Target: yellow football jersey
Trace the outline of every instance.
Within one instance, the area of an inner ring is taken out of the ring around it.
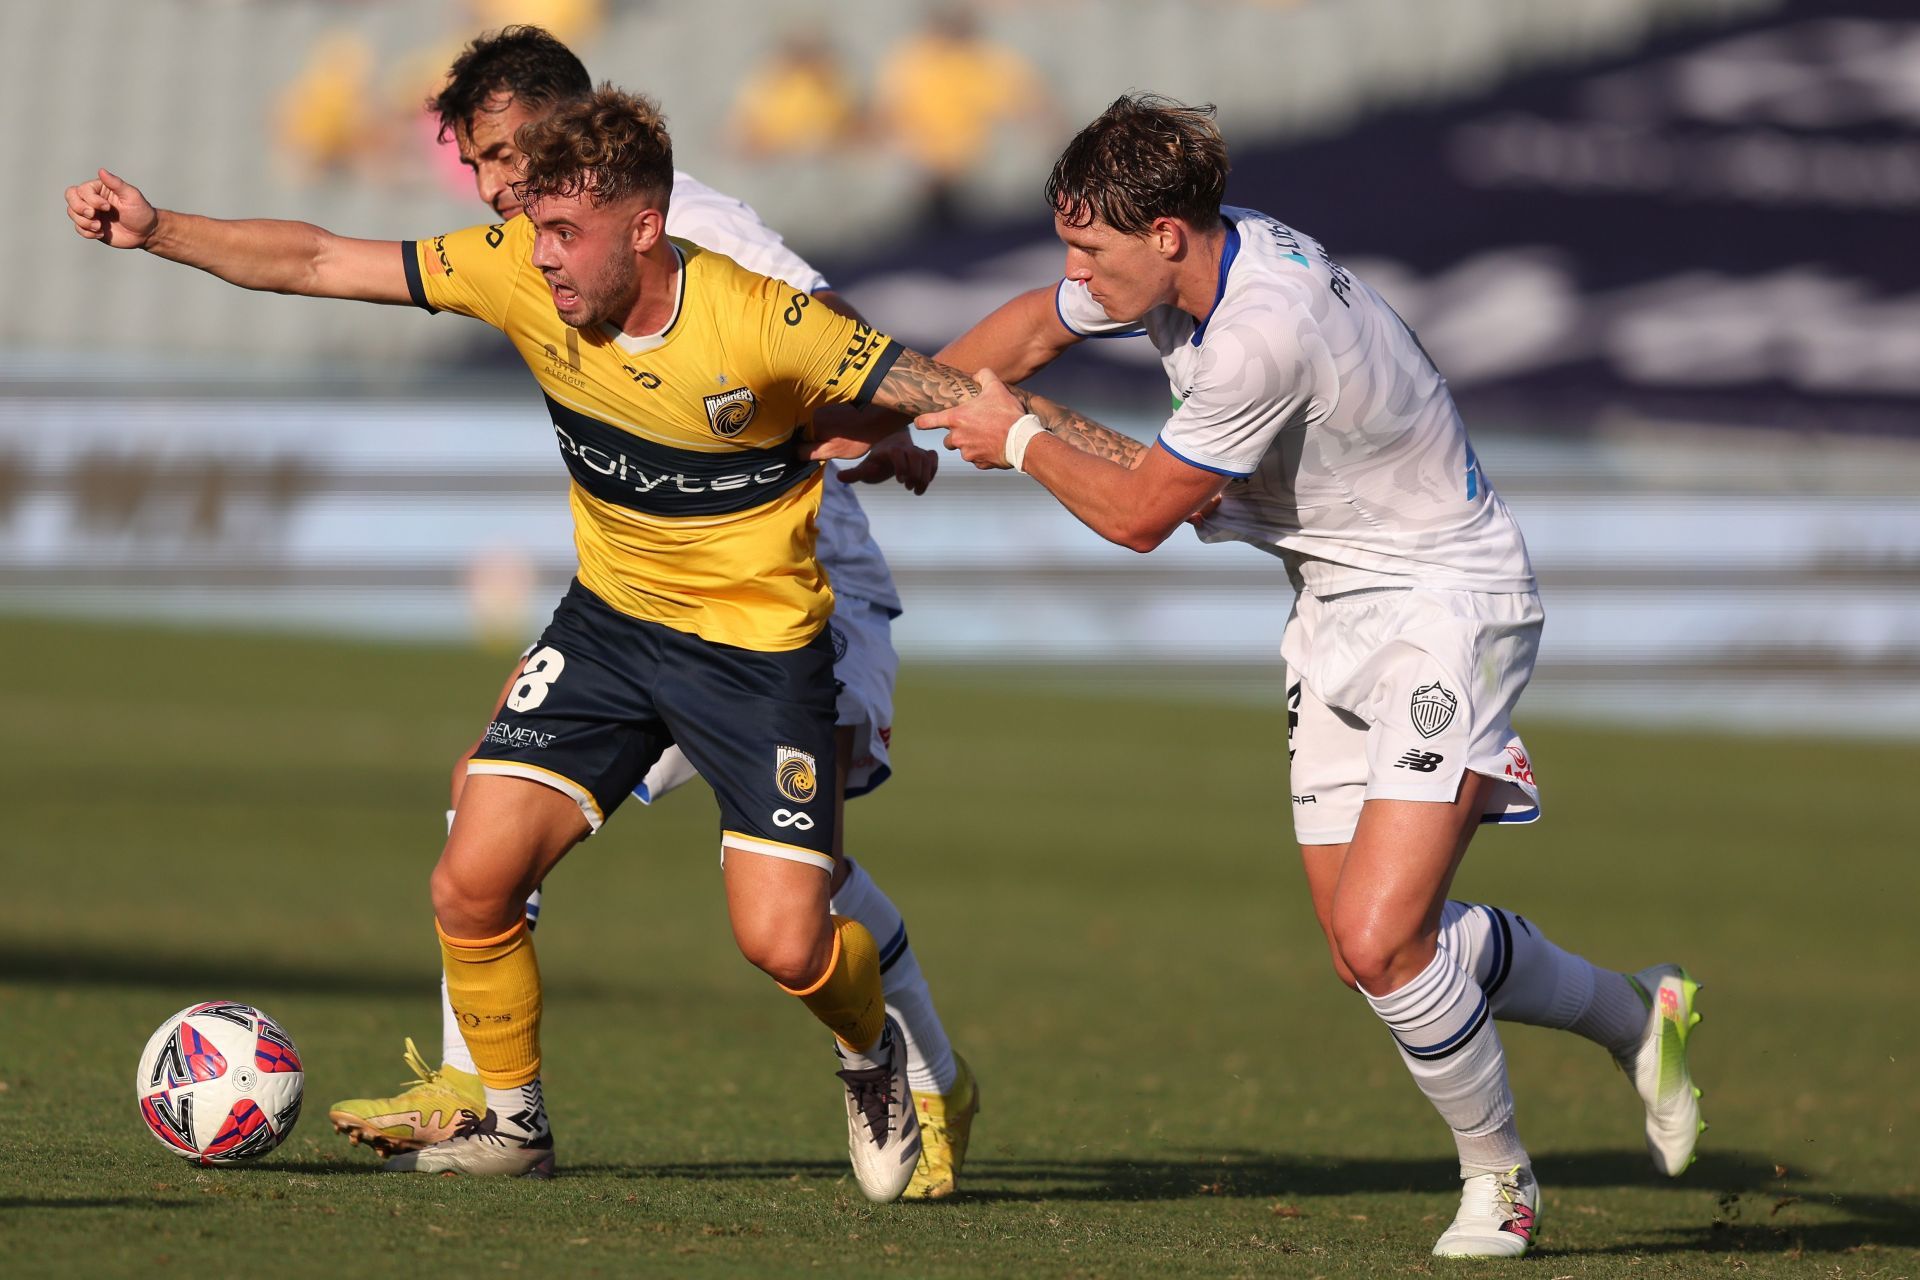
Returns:
[[[620,612],[722,643],[762,651],[788,651],[812,640],[832,612],[832,592],[814,554],[823,468],[801,457],[802,427],[824,404],[865,403],[901,351],[891,339],[786,286],[685,240],[671,242],[681,261],[673,318],[659,335],[636,339],[610,328],[577,331],[559,318],[543,276],[531,263],[534,228],[524,216],[501,225],[481,226],[402,246],[410,290],[417,305],[478,318],[506,332],[543,390],[568,472],[581,583]]]

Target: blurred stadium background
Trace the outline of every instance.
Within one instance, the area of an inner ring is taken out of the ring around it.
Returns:
[[[52,614],[524,644],[572,568],[563,485],[535,388],[493,332],[452,317],[246,294],[176,267],[108,254],[70,234],[58,192],[106,164],[161,204],[221,215],[301,217],[346,234],[415,238],[479,221],[469,186],[418,107],[461,42],[508,21],[541,21],[575,43],[595,75],[660,97],[682,167],[753,204],[881,326],[929,350],[1060,265],[1038,188],[1070,131],[1129,86],[1218,103],[1236,166],[1229,194],[1315,234],[1402,309],[1454,383],[1485,463],[1527,529],[1551,616],[1530,711],[1825,733],[1913,734],[1920,703],[1920,258],[1911,249],[1920,178],[1920,16],[1897,0],[1075,0],[875,6],[672,0],[112,0],[0,8],[0,111],[17,124],[1,140],[22,206],[0,248],[0,619]],[[906,661],[1073,665],[1075,679],[1143,668],[1208,696],[1277,699],[1277,646],[1289,599],[1278,566],[1248,549],[1207,549],[1183,536],[1145,560],[1095,541],[1026,480],[973,474],[949,457],[932,492],[862,491],[909,608],[895,633]],[[1167,394],[1150,350],[1099,343],[1049,373],[1045,387],[1104,419],[1150,437]]]

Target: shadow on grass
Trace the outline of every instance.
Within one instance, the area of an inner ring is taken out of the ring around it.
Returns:
[[[330,995],[419,997],[433,990],[435,973],[423,968],[388,969],[341,966],[318,954],[310,962],[279,958],[248,958],[186,953],[134,953],[77,945],[0,942],[0,983],[29,986],[161,988]],[[569,978],[547,984],[547,995],[599,999],[633,996],[633,988]]]
[[[1681,1253],[1836,1253],[1861,1247],[1920,1248],[1920,1208],[1912,1199],[1816,1189],[1796,1174],[1777,1175],[1772,1161],[1744,1152],[1706,1152],[1681,1181],[1655,1178],[1642,1151],[1595,1150],[1542,1154],[1537,1165],[1551,1198],[1570,1191],[1627,1188],[1716,1191],[1719,1199],[1711,1217],[1695,1226],[1653,1226],[1642,1239],[1594,1249],[1556,1251],[1552,1246],[1551,1217],[1544,1252],[1550,1256],[1624,1256]],[[1452,1163],[1423,1159],[1342,1159],[1236,1151],[1183,1160],[1000,1160],[977,1157],[969,1162],[965,1189],[946,1205],[956,1209],[997,1203],[1166,1201],[1219,1197],[1287,1201],[1310,1216],[1312,1198],[1402,1192],[1432,1193],[1452,1188]],[[643,1179],[724,1180],[839,1180],[848,1174],[844,1163],[823,1161],[715,1162],[700,1163],[572,1165],[562,1173]],[[1809,1210],[1822,1220],[1805,1222]]]
[[[1289,1156],[1241,1150],[1212,1152],[1182,1160],[1013,1160],[976,1157],[967,1164],[968,1201],[1159,1201],[1201,1197],[1276,1198],[1398,1192],[1427,1192],[1450,1189],[1455,1172],[1451,1162],[1427,1159],[1345,1159],[1311,1155]],[[681,1178],[696,1181],[726,1179],[838,1178],[848,1173],[845,1162],[797,1160],[643,1164],[568,1165],[568,1171],[612,1176]],[[1646,1156],[1638,1151],[1587,1151],[1541,1155],[1536,1166],[1551,1190],[1666,1185],[1650,1173]],[[1719,1191],[1724,1197],[1784,1188],[1788,1182],[1774,1176],[1771,1163],[1738,1152],[1704,1154],[1679,1186]]]
[[[149,1196],[124,1196],[115,1197],[0,1197],[0,1211],[19,1209],[132,1209],[143,1210],[187,1207],[188,1201],[159,1199]]]
[[[1583,1249],[1554,1249],[1549,1234],[1544,1253],[1567,1257],[1624,1257],[1681,1254],[1770,1254],[1796,1258],[1806,1254],[1849,1253],[1864,1249],[1920,1249],[1920,1200],[1875,1194],[1806,1190],[1796,1195],[1777,1183],[1750,1193],[1723,1192],[1710,1220],[1694,1226],[1645,1228],[1648,1239]]]

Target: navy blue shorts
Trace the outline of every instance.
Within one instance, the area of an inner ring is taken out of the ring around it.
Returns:
[[[833,868],[836,688],[828,629],[799,650],[764,652],[729,646],[617,612],[576,581],[563,598],[469,764],[469,773],[524,777],[554,787],[576,800],[594,831],[619,806],[668,747],[677,744],[712,788],[720,805],[724,846]]]

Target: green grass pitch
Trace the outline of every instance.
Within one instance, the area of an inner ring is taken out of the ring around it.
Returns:
[[[503,654],[29,622],[0,620],[8,690],[0,756],[0,1264],[5,1275],[737,1275],[1175,1277],[1467,1274],[1426,1254],[1456,1202],[1450,1144],[1366,1008],[1332,979],[1291,850],[1282,715],[1113,689],[1049,692],[1043,680],[908,668],[898,698],[895,780],[851,809],[849,846],[900,904],[954,1040],[980,1071],[985,1101],[961,1195],[943,1204],[871,1207],[853,1187],[825,1033],[733,951],[719,896],[715,812],[705,788],[691,786],[650,812],[631,804],[550,879],[539,948],[548,983],[546,1079],[563,1176],[548,1185],[387,1177],[325,1124],[328,1102],[397,1084],[403,1035],[439,1044],[426,878],[441,839],[445,770],[505,672]],[[1712,1127],[1697,1167],[1671,1183],[1650,1174],[1631,1090],[1596,1048],[1563,1034],[1505,1028],[1522,1122],[1544,1190],[1542,1253],[1518,1265],[1530,1276],[1910,1276],[1920,1272],[1920,1170],[1915,1093],[1920,745],[1653,735],[1526,722],[1548,802],[1543,824],[1481,837],[1456,892],[1522,910],[1562,944],[1624,968],[1677,958],[1707,983],[1696,1062]],[[130,1076],[147,1033],[177,1006],[218,996],[260,1003],[295,1035],[308,1067],[307,1117],[283,1148],[251,1167],[201,1171],[160,1150],[136,1118]]]

